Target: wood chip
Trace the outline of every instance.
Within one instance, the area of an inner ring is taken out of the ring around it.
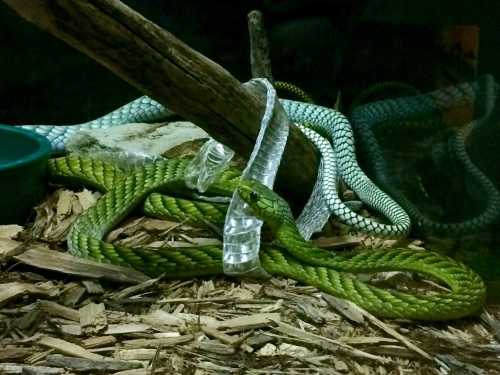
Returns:
[[[217,303],[221,303],[236,302],[237,300],[236,298],[231,296],[229,297],[221,296],[223,297],[194,298],[167,298],[158,300],[158,303],[164,303],[175,304],[179,303],[188,304],[196,304]]]
[[[69,320],[76,321],[80,321],[80,312],[74,309],[69,308],[52,301],[40,300],[38,304],[41,310],[47,313],[52,316],[57,317],[62,317]]]
[[[384,337],[366,336],[357,336],[353,337],[341,337],[337,339],[345,344],[352,345],[369,345],[390,344],[394,344],[398,343],[398,340]]]
[[[138,323],[125,323],[123,324],[109,324],[106,330],[101,334],[108,335],[115,335],[137,333],[142,333],[147,332],[151,330],[151,326],[146,324]],[[83,333],[80,325],[64,324],[59,327],[65,334],[77,336],[81,336]]]
[[[82,331],[85,335],[90,336],[98,334],[105,330],[107,326],[107,319],[106,315],[105,306],[103,303],[98,304],[90,303],[79,309],[80,317],[80,324]]]
[[[30,355],[34,353],[33,349],[17,347],[5,348],[5,347],[0,350],[0,362],[4,362],[19,361],[25,358]]]
[[[10,282],[12,283],[0,284],[0,306],[15,298],[29,294],[34,295],[49,296],[54,296],[58,291],[50,287],[50,285],[46,284],[33,285],[33,284],[17,282]]]
[[[71,356],[93,360],[103,360],[105,357],[88,351],[82,347],[67,341],[52,337],[48,336],[44,336],[38,340],[39,344],[56,350],[57,351]]]
[[[277,353],[278,348],[273,344],[269,343],[266,343],[262,348],[257,351],[256,355],[259,356],[275,356]]]
[[[474,365],[469,363],[464,363],[456,358],[452,355],[446,355],[438,355],[438,359],[446,364],[449,369],[450,373],[454,374],[475,375],[486,375],[489,373],[482,369],[481,369]]]
[[[74,195],[74,193],[68,190],[62,190],[60,193],[59,198],[56,205],[56,214],[61,221],[63,219],[62,218],[71,214],[72,208],[72,199]]]
[[[309,357],[313,356],[314,353],[305,347],[291,344],[287,343],[283,343],[279,345],[277,352],[278,355],[286,355],[290,357],[296,358],[305,357]]]
[[[3,261],[7,260],[13,256],[18,254],[23,251],[21,250],[23,243],[19,241],[6,238],[0,238],[0,261]]]
[[[112,299],[115,300],[120,300],[126,298],[130,296],[138,293],[144,290],[148,290],[151,288],[160,281],[162,277],[158,277],[160,278],[156,278],[148,280],[147,280],[137,285],[134,285],[124,289],[118,292],[113,294]]]
[[[351,347],[339,341],[311,333],[303,331],[286,323],[278,321],[274,321],[277,325],[275,330],[308,343],[310,345],[318,346],[324,349],[334,353],[340,352],[347,355],[360,358],[369,359],[383,364],[387,364],[391,362],[391,360],[362,351]]]
[[[222,342],[229,345],[234,346],[241,342],[240,338],[228,335],[212,327],[203,326],[202,331],[209,336],[218,339]]]
[[[171,221],[165,220],[161,220],[152,218],[148,218],[148,219],[143,221],[143,229],[144,229],[149,232],[150,231],[157,231],[161,232],[168,231],[175,227],[176,227],[180,224],[179,223]]]
[[[76,325],[64,324],[65,325],[60,325],[59,328],[62,333],[66,335],[80,336],[82,335],[82,331],[80,325]]]
[[[142,348],[140,349],[120,349],[114,352],[115,358],[128,361],[134,360],[139,361],[149,361],[158,356],[157,349],[148,349]],[[167,354],[163,353],[159,353],[159,358],[165,358]]]
[[[398,345],[375,345],[377,346],[370,347],[369,351],[372,353],[385,356],[388,356],[401,359],[416,359],[421,357],[413,351],[409,350],[407,347]]]
[[[214,323],[215,324],[210,324],[211,327],[219,329],[227,329],[231,331],[242,331],[246,330],[259,328],[264,327],[270,325],[271,321],[275,322],[280,320],[280,313],[260,313],[258,314],[254,314],[227,320]]]
[[[55,368],[43,366],[36,366],[22,365],[11,363],[0,363],[0,374],[5,375],[55,375],[62,374],[66,373],[66,370],[62,368]]]
[[[36,308],[19,317],[14,319],[12,322],[12,326],[22,331],[28,331],[32,329],[37,327],[45,318],[44,314],[42,312],[39,308]]]
[[[164,326],[171,326],[182,327],[185,329],[188,324],[197,325],[206,325],[217,326],[218,321],[212,317],[208,316],[198,315],[194,314],[178,313],[168,313],[162,310],[155,310],[149,314],[142,317],[142,321],[153,326],[161,327]]]
[[[481,315],[481,318],[485,324],[487,324],[492,333],[498,342],[500,342],[500,321],[494,318],[489,312],[485,310]]]
[[[380,329],[396,339],[405,345],[409,349],[420,355],[424,358],[428,360],[432,360],[431,356],[423,350],[418,347],[414,344],[408,339],[404,336],[368,312],[353,303],[349,301],[345,301],[345,303],[350,304],[352,309],[356,309],[371,323]]]
[[[93,280],[83,280],[82,283],[84,286],[88,294],[95,295],[104,294],[104,290],[100,283]]]
[[[99,279],[103,279],[125,283],[129,283],[133,284],[145,281],[150,278],[140,272],[127,267],[123,267],[109,264],[99,263],[91,260],[75,257],[69,254],[59,252],[47,249],[31,249],[13,258],[23,263],[39,268],[47,269],[67,274],[75,275]]]
[[[88,349],[90,349],[114,345],[117,341],[117,339],[113,336],[108,335],[104,336],[99,336],[91,337],[86,339],[81,342],[83,348]]]
[[[158,375],[167,374],[170,369],[169,369],[161,367],[155,369],[154,374],[149,368],[147,369],[139,369],[120,371],[113,374],[114,375]]]
[[[299,301],[294,305],[290,306],[290,308],[294,309],[300,317],[314,324],[320,324],[324,323],[324,319],[321,313],[319,308],[313,304],[309,303],[305,301]]]
[[[275,340],[275,337],[271,336],[267,334],[255,334],[247,339],[246,342],[249,346],[255,347],[259,347],[272,342]]]
[[[24,228],[22,226],[15,224],[10,224],[6,225],[0,225],[0,239],[14,239],[22,232]]]
[[[143,339],[125,340],[121,342],[125,347],[129,349],[140,348],[155,348],[159,346],[164,347],[169,347],[178,345],[183,344],[189,342],[193,340],[195,336],[191,334],[187,334],[176,337],[171,337],[152,339]]]
[[[204,340],[206,341],[201,341],[194,345],[194,347],[203,351],[219,355],[226,356],[234,354],[236,351],[234,347],[225,344],[215,340]]]
[[[104,333],[110,335],[115,335],[135,333],[146,332],[151,330],[151,326],[146,324],[138,323],[124,323],[120,324],[109,324],[108,327]]]
[[[84,189],[80,192],[75,193],[76,196],[84,212],[86,210],[95,204],[97,200],[98,194],[94,193],[89,190],[85,189]]]
[[[364,321],[364,315],[360,312],[358,308],[354,308],[354,304],[346,300],[338,298],[334,296],[325,293],[321,293],[324,300],[332,307],[346,318],[358,324],[362,324]]]
[[[81,358],[68,357],[60,355],[49,355],[46,359],[46,364],[53,367],[59,367],[74,370],[80,372],[86,372],[95,373],[127,370],[132,369],[141,368],[142,364],[138,362],[124,361],[107,359],[105,360],[96,360]]]
[[[346,362],[343,361],[338,359],[334,359],[334,365],[336,370],[338,371],[345,372],[349,370],[349,368],[346,363]]]
[[[62,293],[62,300],[61,302],[66,306],[76,306],[78,303],[82,298],[86,291],[86,289],[81,286],[77,284],[76,284],[69,288]]]
[[[245,335],[240,336],[236,336],[228,335],[214,328],[206,326],[202,326],[202,330],[207,336],[215,338],[222,342],[222,343],[227,344],[233,347],[240,347],[247,352],[253,352],[253,348],[247,344],[243,342],[250,336],[251,332],[250,332]]]

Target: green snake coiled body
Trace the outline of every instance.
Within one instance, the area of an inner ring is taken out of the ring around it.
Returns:
[[[271,190],[253,181],[239,181],[236,171],[228,170],[211,187],[211,192],[217,194],[229,194],[235,188],[239,189],[240,195],[251,207],[257,217],[263,219],[277,239],[271,246],[261,249],[261,261],[264,268],[269,274],[285,276],[316,287],[326,292],[352,301],[378,316],[424,320],[445,320],[463,317],[477,312],[485,300],[485,287],[480,277],[464,265],[450,258],[429,251],[413,251],[405,249],[380,249],[345,255],[329,252],[311,245],[300,236],[287,203]],[[82,214],[73,225],[68,238],[69,251],[78,256],[120,265],[131,266],[152,276],[163,274],[169,278],[182,278],[222,274],[222,249],[214,246],[187,248],[168,248],[153,250],[126,247],[107,243],[103,239],[110,230],[146,199],[145,207],[154,211],[160,201],[151,193],[187,191],[184,182],[184,173],[188,159],[163,160],[136,169],[126,176],[107,163],[74,156],[51,160],[49,169],[53,178],[66,181],[88,183],[106,192],[95,205]],[[383,289],[368,284],[350,274],[391,270],[412,271],[430,275],[446,283],[451,288],[449,292],[427,295],[419,295]],[[196,208],[177,209],[194,220]],[[205,212],[202,217],[211,216]],[[170,206],[167,199],[165,205]]]
[[[343,222],[357,230],[378,236],[403,237],[409,233],[411,225],[408,215],[390,196],[381,190],[366,176],[357,163],[353,134],[349,120],[338,111],[309,103],[280,99],[280,102],[291,121],[305,125],[314,132],[309,131],[307,137],[316,144],[322,136],[328,139],[334,151],[333,155],[336,166],[331,163],[325,163],[325,178],[321,179],[324,186],[326,203],[332,213]],[[66,143],[70,137],[84,130],[102,128],[107,128],[130,122],[150,122],[166,118],[173,113],[165,107],[148,97],[141,97],[102,117],[86,123],[68,126],[40,125],[22,125],[22,127],[38,133],[45,136],[51,143],[55,152],[65,151]],[[340,200],[336,194],[338,178],[344,181],[357,195],[363,202],[387,218],[384,222],[369,219],[353,211]],[[300,96],[305,96],[299,91],[295,88],[296,93]],[[310,97],[304,97],[304,100],[310,101]],[[294,85],[287,85],[290,90]]]

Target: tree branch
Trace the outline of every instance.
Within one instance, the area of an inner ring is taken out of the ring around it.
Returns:
[[[264,25],[262,13],[256,9],[247,14],[250,46],[250,59],[252,75],[254,77],[258,77],[267,78],[272,84],[274,80],[272,74],[270,55],[269,43]]]
[[[24,18],[93,58],[132,85],[177,113],[201,127],[217,140],[227,145],[241,155],[248,157],[254,145],[265,103],[263,98],[243,85],[222,67],[191,48],[169,33],[117,0],[2,0]],[[317,159],[314,150],[297,129],[292,129],[278,177],[277,188],[282,194],[302,203],[314,182]]]

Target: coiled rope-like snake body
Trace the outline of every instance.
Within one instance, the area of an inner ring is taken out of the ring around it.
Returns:
[[[236,188],[258,217],[262,219],[278,239],[274,245],[261,250],[261,263],[268,273],[286,276],[317,287],[331,294],[351,300],[378,316],[428,320],[444,320],[462,317],[477,312],[485,300],[485,287],[480,277],[463,264],[432,252],[403,249],[381,249],[350,255],[334,254],[312,246],[301,237],[286,202],[271,190],[252,180],[235,180],[235,171],[226,171],[211,188],[213,193],[226,194]],[[160,217],[166,201],[149,196],[156,191],[176,191],[185,189],[184,174],[188,161],[175,159],[158,161],[136,169],[124,177],[111,166],[98,161],[71,156],[63,159],[55,159],[50,163],[52,174],[55,178],[85,181],[107,191],[96,204],[80,216],[71,229],[68,239],[68,248],[71,253],[100,261],[132,266],[151,275],[165,274],[169,277],[178,278],[219,274],[222,270],[222,250],[213,246],[192,248],[150,250],[129,248],[104,242],[103,237],[135,207],[146,198],[146,205]],[[349,212],[348,208],[337,197],[331,201],[338,216],[346,218],[359,229],[370,233],[393,236],[404,235],[409,231],[409,219],[405,212],[367,178],[357,164],[352,131],[348,121],[339,112],[319,106],[287,100],[280,100],[291,120],[304,123],[316,132],[304,132],[314,138],[319,133],[328,136],[333,145],[336,164],[329,173],[333,191],[338,174],[358,195],[363,201],[386,215],[392,224],[381,224]],[[57,150],[61,150],[68,135],[84,128],[108,127],[126,122],[159,120],[170,112],[149,98],[143,97],[93,122],[74,127],[24,126],[47,136]],[[385,290],[372,286],[348,274],[390,270],[415,271],[430,275],[443,281],[451,288],[450,292],[428,295],[421,295]]]
[[[287,203],[273,191],[253,180],[238,180],[238,175],[232,170],[227,170],[211,187],[209,193],[228,194],[235,188],[239,190],[240,195],[250,206],[255,215],[264,221],[276,238],[275,242],[261,250],[260,256],[262,265],[269,274],[285,276],[316,287],[335,296],[348,299],[376,315],[383,317],[425,320],[445,320],[463,317],[478,312],[485,300],[485,287],[480,277],[464,265],[450,258],[428,251],[415,251],[407,249],[379,249],[348,254],[332,253],[314,246],[304,240],[298,231]],[[222,274],[222,249],[214,246],[186,248],[167,248],[152,250],[115,245],[102,240],[108,231],[124,218],[153,191],[174,192],[185,189],[184,172],[189,161],[185,159],[163,160],[145,165],[124,176],[110,165],[102,161],[72,155],[62,158],[52,159],[49,164],[52,177],[60,180],[83,181],[107,191],[96,203],[79,217],[71,229],[68,238],[69,251],[78,256],[133,267],[154,276],[163,274],[168,278],[181,278]],[[451,288],[450,292],[422,295],[382,289],[365,283],[351,274],[390,270],[412,271],[430,275],[444,282]],[[186,216],[194,221],[198,215],[210,220],[209,203],[204,202],[201,209],[193,203],[166,199],[161,203],[157,195],[150,195],[146,202],[147,210],[157,211],[156,216]]]
[[[367,165],[377,185],[390,194],[403,208],[409,215],[412,220],[413,227],[424,234],[455,235],[472,234],[494,222],[500,216],[500,194],[495,185],[470,158],[466,149],[466,140],[470,133],[488,122],[496,103],[498,87],[492,76],[487,75],[475,82],[446,87],[426,94],[420,94],[409,86],[392,83],[376,85],[366,91],[366,95],[361,95],[359,100],[378,91],[382,92],[387,88],[394,87],[408,91],[415,91],[408,96],[376,101],[355,107],[351,116],[352,122],[361,151],[365,154]],[[417,129],[421,132],[431,130],[435,132],[443,130],[442,114],[451,109],[466,105],[482,104],[485,108],[482,114],[459,129],[451,131],[448,140],[448,152],[458,163],[466,176],[470,177],[475,189],[479,190],[485,202],[483,210],[472,217],[448,222],[441,222],[426,215],[404,194],[390,182],[388,163],[383,154],[383,150],[376,134],[377,130],[403,130],[407,132]],[[484,104],[477,99],[483,99]]]
[[[391,197],[377,187],[364,173],[359,166],[356,157],[353,133],[349,121],[338,111],[309,103],[280,99],[282,105],[291,121],[307,125],[300,127],[309,139],[319,147],[322,137],[327,138],[332,144],[335,156],[335,165],[326,165],[328,172],[325,179],[325,189],[327,202],[331,210],[341,221],[359,231],[380,236],[395,237],[403,237],[409,233],[411,224],[408,215]],[[173,113],[159,103],[147,97],[141,97],[114,111],[102,117],[84,124],[68,126],[38,125],[22,125],[23,128],[35,131],[49,139],[55,152],[60,152],[64,150],[66,141],[72,136],[82,130],[108,128],[126,123],[160,121]],[[353,211],[341,201],[337,194],[337,185],[339,176],[357,195],[366,204],[382,214],[390,223],[381,223],[362,216]]]

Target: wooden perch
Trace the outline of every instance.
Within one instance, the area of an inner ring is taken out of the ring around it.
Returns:
[[[272,74],[269,46],[269,43],[264,25],[262,12],[253,9],[248,15],[248,27],[250,43],[250,59],[252,75],[254,77],[260,77],[267,78],[272,84],[274,81]]]
[[[254,145],[265,103],[265,99],[247,85],[243,85],[222,67],[191,48],[169,33],[117,0],[2,0],[21,16],[93,58],[138,89],[202,128],[217,140],[227,145],[241,155],[248,157]],[[277,182],[277,190],[297,203],[302,203],[311,191],[316,175],[317,158],[313,148],[297,129],[292,128]]]

